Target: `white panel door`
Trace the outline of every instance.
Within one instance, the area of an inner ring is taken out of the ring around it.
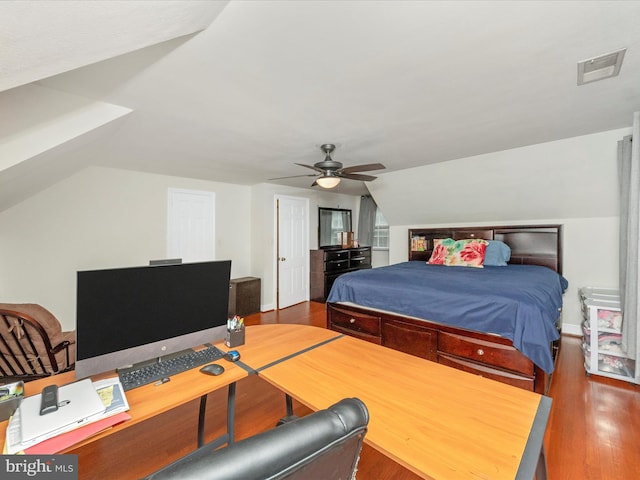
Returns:
[[[309,253],[308,230],[308,199],[294,197],[276,196],[277,224],[277,246],[278,308],[284,308],[305,301],[309,299]]]
[[[211,261],[215,259],[215,193],[211,192],[177,189],[170,188],[168,194],[167,249],[168,258],[180,258],[185,262]]]

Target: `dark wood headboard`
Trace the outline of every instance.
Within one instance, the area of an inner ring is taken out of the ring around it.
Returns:
[[[511,248],[511,257],[509,264],[541,265],[552,269],[562,275],[562,225],[534,225],[532,226],[503,226],[469,227],[425,228],[409,229],[409,260],[420,260],[427,261],[430,257],[433,250],[433,239],[452,238],[456,240],[471,238],[481,238],[487,240],[501,240]]]

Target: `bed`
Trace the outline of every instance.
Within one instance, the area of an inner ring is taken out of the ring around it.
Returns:
[[[327,326],[334,330],[457,368],[540,393],[546,393],[560,344],[562,295],[568,284],[562,275],[561,225],[534,225],[448,228],[409,230],[409,261],[390,266],[344,274],[335,281],[327,302]],[[488,262],[480,268],[426,264],[435,249],[447,238],[455,240],[480,239],[509,246],[508,262],[498,266]]]

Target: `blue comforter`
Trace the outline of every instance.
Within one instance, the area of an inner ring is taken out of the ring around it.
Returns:
[[[336,279],[327,302],[351,302],[364,307],[369,307],[421,318],[440,323],[482,332],[498,334],[511,340],[517,349],[549,374],[553,371],[553,361],[548,344],[559,337],[556,324],[562,305],[562,295],[568,284],[566,279],[549,268],[529,265],[487,266],[483,268],[455,267],[427,264],[421,261],[412,261],[368,270],[361,270],[345,274]]]

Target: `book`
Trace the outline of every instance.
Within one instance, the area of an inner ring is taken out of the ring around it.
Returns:
[[[411,240],[411,251],[425,251],[426,249],[426,238],[423,236],[413,236]]]

